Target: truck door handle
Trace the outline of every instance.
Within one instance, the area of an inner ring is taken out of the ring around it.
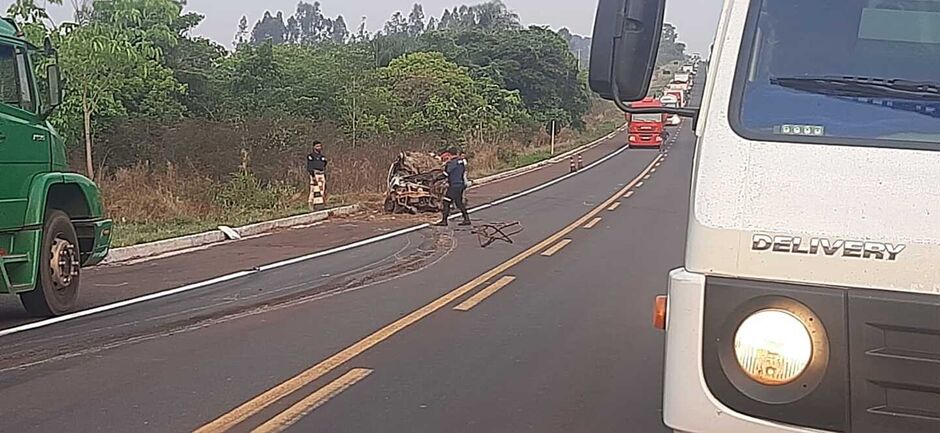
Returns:
[[[0,142],[2,142],[6,140],[7,138],[6,134],[1,132],[0,133]]]

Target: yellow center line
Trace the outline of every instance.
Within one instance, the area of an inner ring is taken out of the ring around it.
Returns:
[[[513,276],[506,276],[482,290],[456,307],[455,306],[454,310],[466,312],[470,310],[474,307],[514,281],[517,278]]]
[[[277,433],[285,430],[307,415],[365,378],[371,374],[374,370],[358,368],[350,371],[341,377],[321,388],[252,431],[252,433]]]
[[[588,223],[583,227],[586,229],[591,229],[593,228],[602,221],[602,217],[598,217]]]
[[[196,430],[195,433],[212,433],[225,432],[289,395],[317,380],[345,363],[467,294],[477,287],[557,242],[595,217],[629,190],[640,184],[639,180],[649,172],[662,155],[658,155],[637,177],[617,193],[573,223],[539,243],[486,272],[476,278],[366,337],[295,376],[255,397]]]
[[[573,241],[570,239],[564,239],[542,253],[541,255],[545,257],[550,257],[556,254],[571,243]]]
[[[632,197],[635,193],[635,191],[631,191],[633,190],[629,191],[623,196],[624,199],[628,199]]]
[[[614,211],[621,206],[621,204],[620,202],[616,202],[609,206],[607,210],[610,211]]]

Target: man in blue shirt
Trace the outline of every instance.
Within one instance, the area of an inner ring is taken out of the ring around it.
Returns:
[[[466,174],[467,168],[465,160],[458,151],[453,150],[448,153],[451,155],[445,164],[444,171],[448,184],[448,188],[443,203],[443,211],[442,220],[438,225],[447,228],[452,204],[462,213],[463,221],[459,224],[462,226],[468,226],[472,224],[464,200],[464,193],[467,187]]]

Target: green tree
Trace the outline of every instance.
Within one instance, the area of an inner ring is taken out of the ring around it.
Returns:
[[[57,27],[48,14],[44,6],[37,5],[35,0],[17,0],[7,9],[7,14],[16,21],[24,32],[27,40],[38,46],[41,46],[44,38],[48,36],[53,36],[52,34]],[[49,4],[62,5],[62,0],[47,0]]]
[[[440,21],[438,29],[461,30],[476,30],[495,31],[520,29],[519,16],[513,12],[500,0],[493,0],[470,6],[463,5],[450,11],[446,9]]]
[[[240,45],[249,42],[250,34],[248,27],[248,21],[247,16],[243,16],[239,22],[238,29],[235,35],[234,44],[236,48]]]
[[[402,107],[402,129],[409,133],[434,133],[449,141],[457,140],[467,142],[477,132],[482,132],[487,129],[503,129],[513,121],[523,116],[524,109],[518,94],[501,88],[492,81],[483,77],[475,79],[467,68],[448,61],[441,53],[426,53],[420,52],[407,55],[395,60],[381,71],[387,81],[392,94]]]
[[[255,26],[252,32],[252,43],[259,44],[269,40],[276,45],[282,44],[286,42],[288,37],[288,29],[284,22],[283,13],[279,11],[276,16],[272,16],[270,12],[265,12],[264,16]]]
[[[221,98],[221,111],[224,118],[238,121],[254,116],[259,116],[275,111],[283,113],[289,92],[280,87],[285,84],[280,66],[275,59],[273,41],[269,40],[259,44],[247,44],[241,47],[231,56],[221,60],[211,79],[212,84]]]
[[[135,38],[135,33],[120,25],[95,23],[73,28],[61,38],[60,61],[67,77],[66,96],[62,110],[58,114],[60,122],[66,125],[67,130],[76,131],[75,119],[81,119],[80,129],[83,133],[87,174],[93,179],[95,175],[93,152],[94,126],[97,120],[128,115],[130,107],[124,104],[131,98],[137,103],[132,108],[141,113],[152,115],[181,111],[173,96],[182,92],[186,89],[173,76],[172,71],[159,63],[160,53],[159,49],[142,40]]]
[[[383,33],[388,36],[401,35],[407,35],[409,29],[407,20],[404,17],[402,13],[399,11],[394,13],[390,19],[385,23]]]
[[[423,8],[421,5],[416,3],[413,8],[408,17],[407,32],[411,37],[415,37],[419,36],[425,32],[427,26],[425,22],[425,16]]]
[[[216,92],[212,82],[217,66],[228,54],[224,47],[207,38],[182,38],[178,45],[168,52],[165,57],[166,64],[173,72],[178,81],[185,86],[187,92],[178,94],[179,102],[186,107],[186,111],[194,116],[205,118],[216,119],[220,114],[220,95]]]
[[[287,30],[288,36],[288,42],[296,44],[310,45],[331,40],[334,34],[333,30],[334,22],[323,15],[320,2],[318,1],[311,4],[300,0],[294,15],[288,18]]]
[[[673,25],[669,23],[665,23],[663,27],[660,45],[660,49],[657,58],[657,65],[663,65],[675,61],[684,61],[686,58],[685,50],[687,45],[678,41],[678,35],[677,28]]]
[[[371,34],[368,29],[367,17],[363,16],[360,22],[360,24],[355,35],[351,37],[353,42],[362,43],[368,42],[372,38]]]
[[[583,116],[590,107],[586,85],[579,75],[577,59],[570,53],[567,42],[554,32],[539,26],[524,30],[490,31],[477,30],[465,31],[435,32],[425,35],[422,40],[429,49],[442,51],[449,59],[462,65],[487,68],[489,77],[504,85],[506,89],[518,91],[534,119],[540,122],[556,121],[565,126],[581,126]]]
[[[330,36],[330,40],[335,43],[345,43],[349,40],[350,34],[347,25],[343,16],[341,15],[334,20],[332,28],[332,32]]]

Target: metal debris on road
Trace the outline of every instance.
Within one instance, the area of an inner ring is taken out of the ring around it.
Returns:
[[[502,241],[510,244],[514,243],[511,237],[525,230],[519,221],[500,223],[487,223],[476,225],[470,233],[477,235],[481,247],[485,248],[497,241]]]

